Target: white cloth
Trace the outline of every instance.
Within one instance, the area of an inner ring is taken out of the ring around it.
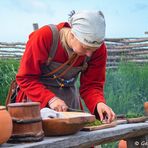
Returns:
[[[69,23],[72,29],[71,30],[75,37],[82,43],[88,46],[93,47],[99,47],[104,39],[105,37],[105,30],[106,26],[104,16],[102,12],[100,11],[81,11],[72,15],[69,19]]]
[[[44,108],[40,110],[41,118],[43,119],[56,118],[61,118],[64,116],[61,114],[60,113],[48,108]]]

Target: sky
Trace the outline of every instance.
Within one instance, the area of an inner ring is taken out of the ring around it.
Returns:
[[[101,10],[104,14],[106,22],[106,38],[132,37],[144,37],[148,36],[148,35],[144,34],[145,31],[148,31],[148,0],[0,0],[0,42],[27,42],[29,34],[33,31],[32,23],[38,23],[40,28],[41,27],[48,24],[57,24],[68,20],[68,14],[73,10],[77,11],[86,10],[97,10],[95,11]]]

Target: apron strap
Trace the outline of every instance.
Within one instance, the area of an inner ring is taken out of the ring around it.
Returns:
[[[79,55],[76,55],[76,56],[73,61],[69,66],[66,70],[65,68],[65,72],[64,70],[62,73],[55,77],[55,78],[59,78],[65,75],[73,66],[79,57]]]
[[[6,108],[9,103],[14,103],[17,95],[17,91],[16,93],[17,89],[17,85],[16,80],[13,80],[10,85],[6,99],[5,104]]]
[[[54,74],[63,68],[67,65],[69,64],[70,65],[69,63],[72,61],[74,61],[77,56],[77,54],[73,53],[72,55],[65,63],[61,64],[61,65],[50,72],[43,75],[44,76],[50,76]]]
[[[55,55],[57,49],[59,38],[59,32],[56,26],[52,24],[47,25],[49,26],[52,31],[52,44],[50,50],[50,51],[46,64],[48,66],[52,60]]]

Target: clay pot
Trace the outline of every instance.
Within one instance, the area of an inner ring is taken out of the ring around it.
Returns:
[[[127,142],[124,140],[120,140],[118,146],[118,148],[127,148]]]
[[[13,122],[13,130],[12,135],[8,142],[26,142],[35,141],[39,141],[43,140],[44,134],[43,130],[42,129],[42,122],[40,114],[40,104],[37,102],[27,102],[23,103],[24,102],[20,103],[14,103],[8,104],[8,110],[12,118]]]
[[[144,102],[144,107],[145,115],[147,115],[148,117],[148,102]]]
[[[4,106],[0,106],[0,144],[2,144],[8,141],[9,137],[11,136],[12,130],[12,119],[10,115]]]

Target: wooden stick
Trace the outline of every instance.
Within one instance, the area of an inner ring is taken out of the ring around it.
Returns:
[[[26,45],[26,43],[20,42],[14,42],[10,43],[4,42],[0,42],[0,45],[9,45],[13,46],[18,45]]]

